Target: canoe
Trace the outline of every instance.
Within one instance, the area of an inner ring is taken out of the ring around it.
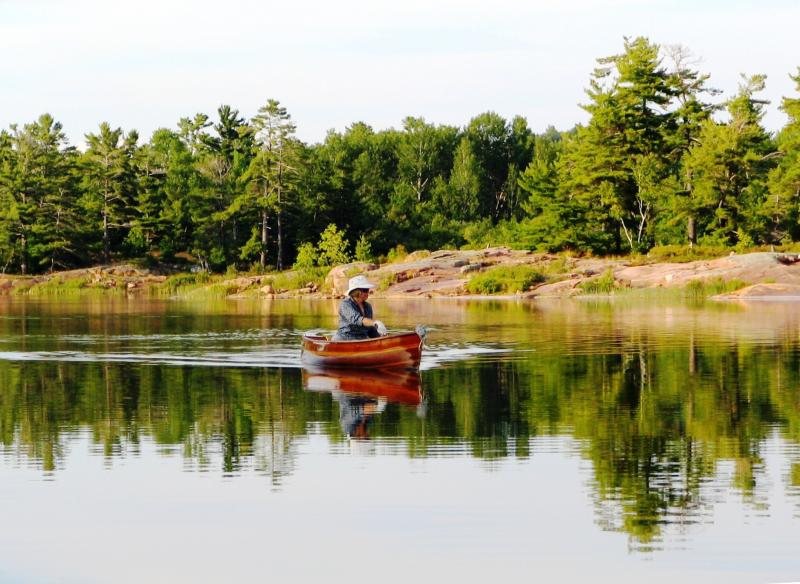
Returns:
[[[360,396],[377,399],[383,398],[390,402],[413,406],[418,406],[422,400],[422,392],[420,374],[415,370],[393,368],[388,370],[380,369],[326,368],[311,367],[303,369],[303,388],[308,391],[335,393],[340,392],[352,396]]]
[[[392,368],[405,368],[418,369],[420,364],[423,339],[417,332],[408,332],[393,334],[373,339],[342,341],[333,341],[319,335],[303,335],[301,361],[306,365],[326,367]]]

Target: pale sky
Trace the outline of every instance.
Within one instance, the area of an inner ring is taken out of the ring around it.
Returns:
[[[71,142],[82,147],[84,133],[95,131],[102,120],[126,130],[137,129],[145,141],[157,127],[175,128],[179,119],[202,111],[215,119],[217,106],[228,103],[249,119],[268,98],[280,99],[297,124],[299,138],[309,142],[321,141],[329,129],[343,130],[353,122],[364,121],[377,130],[400,126],[404,116],[421,116],[434,123],[463,126],[475,115],[491,109],[508,118],[522,114],[536,132],[552,125],[564,130],[588,118],[580,107],[596,58],[622,52],[623,37],[645,36],[660,45],[684,45],[701,60],[695,67],[711,75],[711,83],[729,97],[737,90],[740,73],[769,75],[763,97],[772,101],[764,122],[770,131],[778,130],[787,120],[778,107],[782,96],[798,96],[790,76],[800,65],[800,42],[797,38],[800,0],[357,0],[225,0],[0,0],[0,128],[30,122],[46,111],[62,122]]]

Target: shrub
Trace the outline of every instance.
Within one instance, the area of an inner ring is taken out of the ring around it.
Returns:
[[[749,285],[750,284],[737,279],[725,280],[720,277],[716,277],[708,280],[699,279],[690,281],[686,286],[685,290],[688,296],[696,298],[703,298],[711,296],[733,292]]]
[[[408,256],[408,252],[403,244],[398,244],[396,247],[390,250],[387,255],[387,262],[392,263],[401,261]]]
[[[293,265],[294,270],[312,268],[317,264],[319,257],[319,253],[315,245],[310,242],[303,242],[298,248],[297,257]]]
[[[474,294],[516,293],[528,290],[533,284],[544,282],[546,278],[532,266],[524,265],[516,266],[498,266],[476,275],[466,285],[467,291]]]
[[[655,246],[648,252],[647,257],[650,261],[661,262],[666,262],[683,263],[700,260],[719,258],[730,254],[731,249],[723,246],[697,246],[689,247],[685,245],[669,245],[665,246]]]
[[[568,257],[565,255],[559,255],[557,258],[549,262],[544,268],[544,272],[549,275],[559,275],[568,272],[570,267]]]
[[[85,277],[71,278],[65,279],[61,277],[54,277],[54,278],[34,284],[27,290],[27,294],[33,296],[45,296],[78,295],[86,291],[90,284],[89,280]]]
[[[397,273],[387,271],[379,274],[377,285],[378,285],[377,289],[380,291],[383,291],[389,288],[393,284],[397,282]]]
[[[210,275],[206,272],[197,272],[199,273],[182,274],[178,274],[168,277],[164,282],[157,286],[153,287],[153,292],[158,295],[175,295],[178,291],[197,287],[206,284],[210,281]]]
[[[74,296],[122,294],[127,290],[124,279],[107,275],[98,281],[94,281],[88,276],[69,278],[58,276],[31,285],[25,288],[15,289],[14,295],[42,296]]]
[[[363,233],[357,241],[355,251],[355,260],[363,262],[372,262],[373,256],[371,245],[369,241]]]
[[[310,267],[276,274],[270,277],[268,281],[276,291],[295,290],[306,287],[310,282],[318,287],[316,288],[321,288],[330,269],[329,267]]]
[[[344,237],[344,233],[338,230],[337,226],[331,222],[326,228],[321,235],[320,240],[317,246],[319,251],[318,262],[321,265],[331,265],[344,264],[350,262],[350,256],[348,251],[349,243]]]
[[[587,294],[609,294],[615,291],[617,287],[617,283],[614,277],[612,268],[608,268],[604,273],[596,277],[581,283],[578,286],[582,293]]]

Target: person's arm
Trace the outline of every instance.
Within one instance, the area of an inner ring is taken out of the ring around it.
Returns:
[[[368,302],[364,302],[364,307],[365,315],[363,319],[363,325],[367,327],[374,327],[378,321],[373,318],[373,312],[371,304]]]
[[[375,325],[376,320],[363,316],[361,313],[350,301],[345,301],[341,304],[339,312],[341,320],[345,323],[353,325],[361,325],[367,327],[371,327]]]

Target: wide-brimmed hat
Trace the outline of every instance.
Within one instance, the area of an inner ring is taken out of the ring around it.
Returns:
[[[360,289],[369,289],[374,288],[377,286],[368,280],[364,275],[360,275],[354,277],[349,280],[348,288],[345,295],[349,295],[353,290]]]

